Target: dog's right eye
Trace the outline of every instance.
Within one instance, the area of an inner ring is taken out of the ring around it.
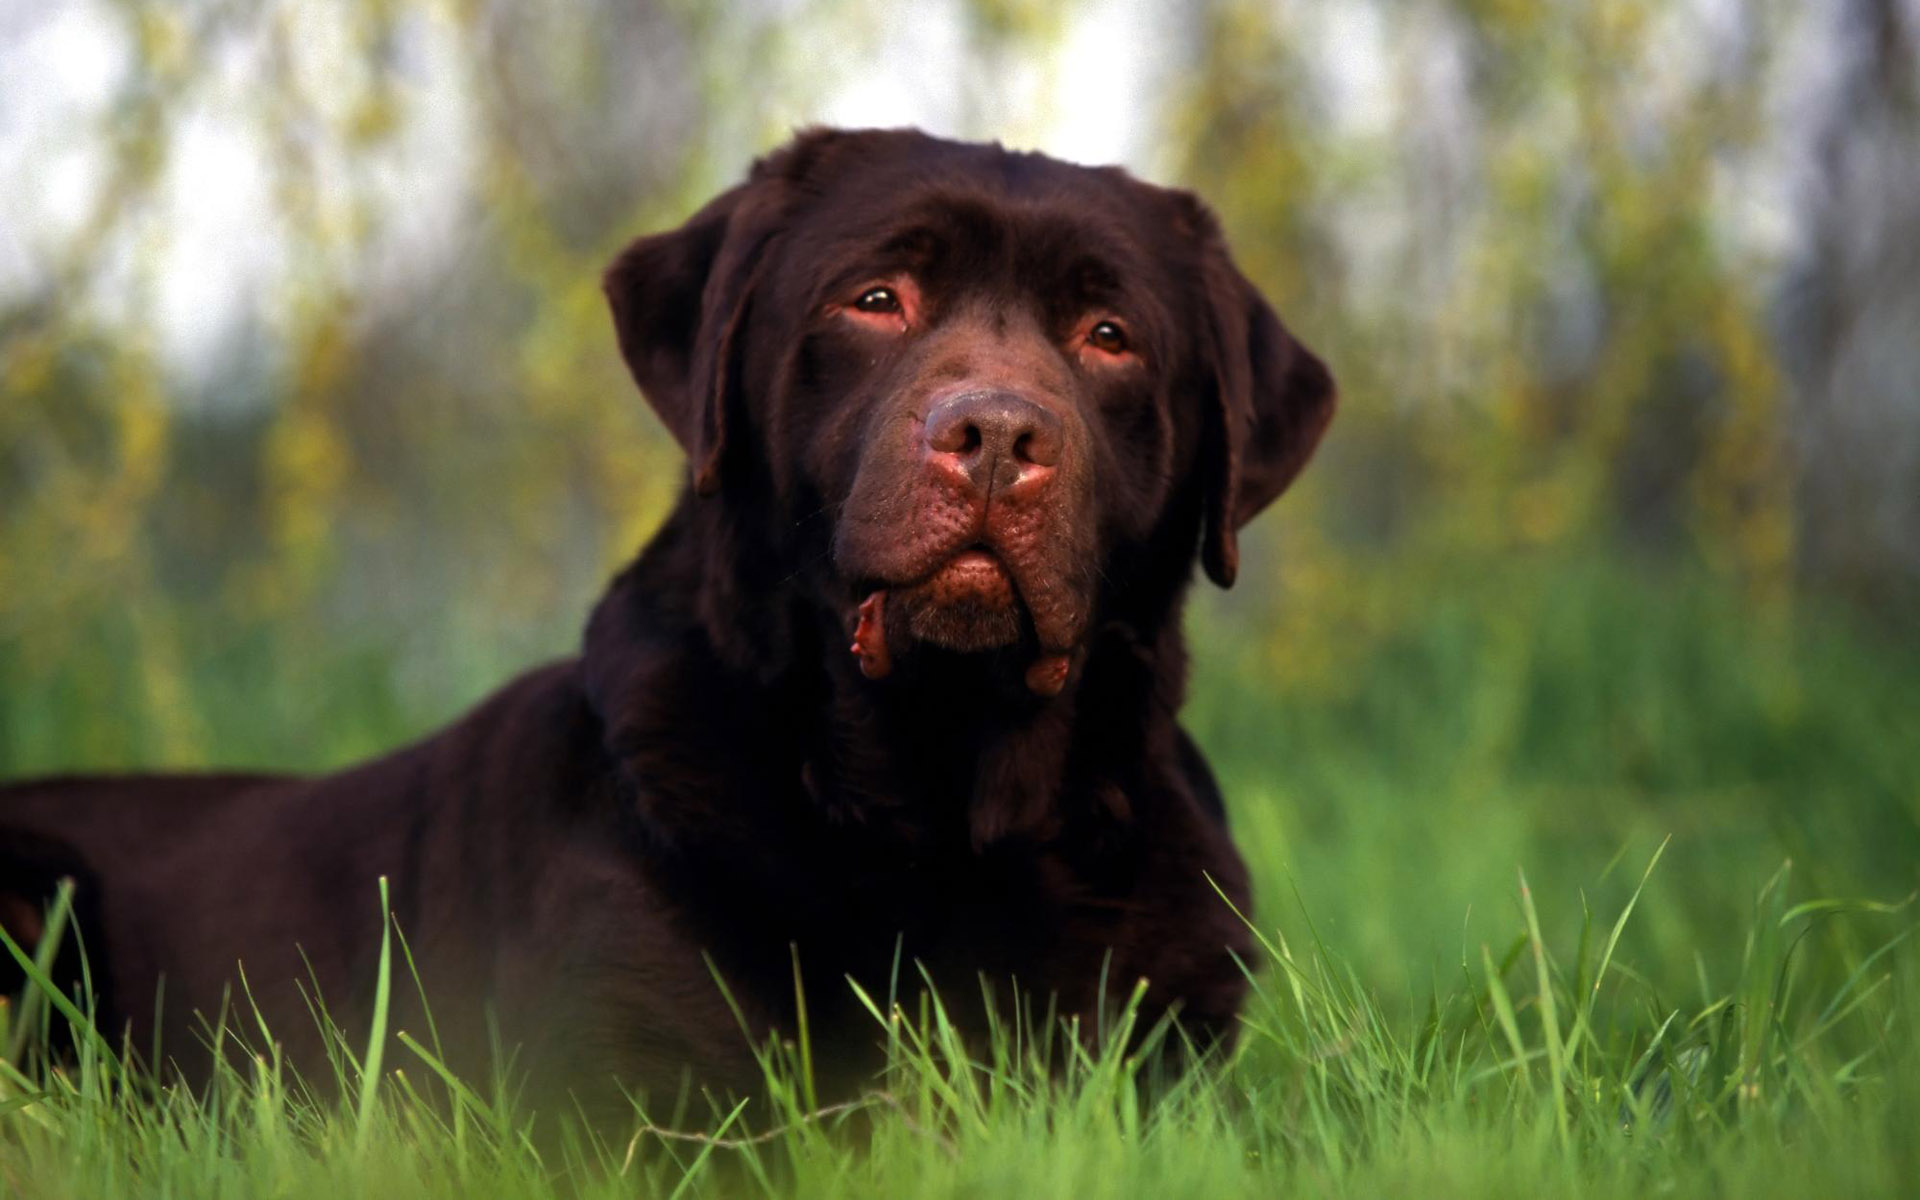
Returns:
[[[853,307],[861,312],[876,314],[896,314],[902,312],[902,306],[898,295],[892,288],[883,286],[866,289],[854,302]]]

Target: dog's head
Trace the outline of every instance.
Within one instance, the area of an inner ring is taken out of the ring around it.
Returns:
[[[925,651],[1004,657],[1042,697],[1062,688],[1091,630],[1139,595],[1177,595],[1197,554],[1216,583],[1230,585],[1237,570],[1235,532],[1284,490],[1311,455],[1332,415],[1336,392],[1326,367],[1290,335],[1230,259],[1213,216],[1189,194],[1143,184],[1123,173],[903,131],[805,132],[676,230],[635,241],[604,278],[621,349],[636,381],[689,456],[693,492],[745,524],[754,552],[778,559],[776,577],[834,613],[870,679]]]

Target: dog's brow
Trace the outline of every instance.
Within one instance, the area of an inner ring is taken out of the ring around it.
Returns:
[[[1085,301],[1112,300],[1126,291],[1123,273],[1110,259],[1093,254],[1083,254],[1072,261],[1066,270],[1065,277],[1071,290],[1076,297]]]
[[[939,231],[927,224],[916,224],[897,231],[888,237],[881,247],[882,253],[918,257],[930,256],[943,241]]]

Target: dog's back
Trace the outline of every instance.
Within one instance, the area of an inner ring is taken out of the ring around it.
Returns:
[[[69,995],[82,980],[82,948],[98,1028],[116,1048],[130,1031],[136,1055],[201,1079],[211,1061],[199,1043],[224,1011],[228,1030],[256,1049],[262,1021],[303,1073],[325,1072],[327,1025],[363,1036],[380,965],[380,878],[391,883],[389,908],[420,953],[419,972],[455,1010],[493,998],[493,952],[534,957],[567,947],[551,930],[508,929],[541,896],[587,870],[567,850],[575,808],[597,792],[596,730],[584,721],[570,661],[528,673],[438,735],[342,771],[316,776],[228,773],[62,776],[0,785],[0,926],[29,955],[46,936],[44,914],[65,879],[74,883],[73,916],[51,973]],[[27,978],[12,955],[0,953],[0,996],[18,991]],[[469,1059],[484,1070],[487,1047],[483,1026]],[[585,841],[598,852],[610,838],[598,832]]]
[[[216,773],[59,775],[0,784],[0,838],[15,833],[57,836],[85,846],[89,852],[118,858],[152,851],[154,840],[189,833],[196,818],[247,792],[291,781],[295,776],[258,773]],[[11,888],[13,876],[0,867],[0,888]]]
[[[189,775],[65,775],[0,785],[0,927],[25,953],[34,954],[47,933],[46,915],[64,881],[73,884],[72,908],[49,966],[53,982],[70,995],[80,995],[82,983],[103,1029],[117,1029],[122,1020],[114,972],[105,968],[108,938],[103,878],[138,880],[175,845],[190,841],[209,815],[241,795],[285,780],[283,776],[224,773]],[[27,975],[11,954],[0,954],[0,996],[18,993]]]

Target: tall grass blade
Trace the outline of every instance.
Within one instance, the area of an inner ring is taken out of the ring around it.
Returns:
[[[378,880],[382,934],[372,1018],[360,1077],[355,1136],[357,1149],[364,1153],[370,1137],[377,1105],[388,1028],[392,967],[391,940],[393,917],[389,907],[389,882],[383,874]]]

